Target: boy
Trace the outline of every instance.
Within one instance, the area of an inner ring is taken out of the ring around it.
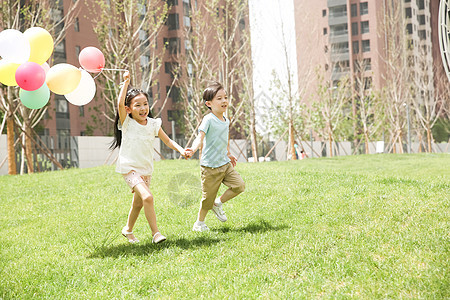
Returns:
[[[226,93],[223,87],[220,83],[216,82],[206,88],[203,95],[203,100],[211,112],[204,117],[199,128],[199,134],[193,143],[192,148],[186,148],[187,155],[192,156],[203,144],[200,162],[201,168],[202,200],[198,215],[198,218],[193,227],[193,231],[208,231],[209,229],[204,222],[208,211],[212,209],[218,219],[223,222],[228,221],[222,206],[226,202],[244,191],[245,184],[241,177],[234,168],[237,160],[230,152],[229,143],[229,120],[223,116],[228,106],[228,101]],[[221,182],[229,187],[220,197],[216,198]]]

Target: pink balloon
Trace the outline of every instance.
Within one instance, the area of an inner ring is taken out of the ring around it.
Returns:
[[[33,91],[38,89],[44,84],[46,75],[44,69],[38,64],[34,62],[26,62],[21,64],[16,71],[15,76],[16,81],[19,86],[24,90],[29,91]]]
[[[80,52],[79,56],[79,60],[80,64],[86,71],[94,73],[98,73],[99,72],[104,68],[105,64],[105,59],[103,53],[98,49],[94,47],[86,47]]]

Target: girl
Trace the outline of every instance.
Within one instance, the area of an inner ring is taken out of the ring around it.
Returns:
[[[167,239],[158,231],[154,206],[153,196],[149,188],[151,176],[153,169],[153,156],[154,152],[153,143],[156,135],[170,148],[179,151],[184,157],[186,154],[184,149],[168,137],[161,127],[162,122],[160,118],[156,119],[151,118],[147,94],[141,90],[133,88],[129,89],[130,75],[128,71],[123,74],[124,82],[119,94],[117,112],[114,129],[115,135],[115,139],[111,147],[112,150],[120,146],[116,172],[121,173],[134,194],[130,211],[128,217],[127,224],[122,230],[122,235],[126,237],[130,243],[140,242],[134,235],[132,230],[139,215],[142,206],[151,229],[153,238],[151,242],[156,243],[162,242]]]

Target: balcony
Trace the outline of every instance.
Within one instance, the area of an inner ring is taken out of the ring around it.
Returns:
[[[346,5],[347,4],[347,0],[328,0],[327,3],[329,8],[332,7],[343,5]]]

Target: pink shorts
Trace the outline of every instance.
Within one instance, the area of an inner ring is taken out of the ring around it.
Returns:
[[[133,171],[135,170],[131,171],[127,174],[123,174],[124,179],[129,186],[132,190],[132,192],[134,192],[133,188],[138,184],[140,183],[144,183],[148,188],[150,185],[151,176],[145,176],[141,175],[135,171]]]

